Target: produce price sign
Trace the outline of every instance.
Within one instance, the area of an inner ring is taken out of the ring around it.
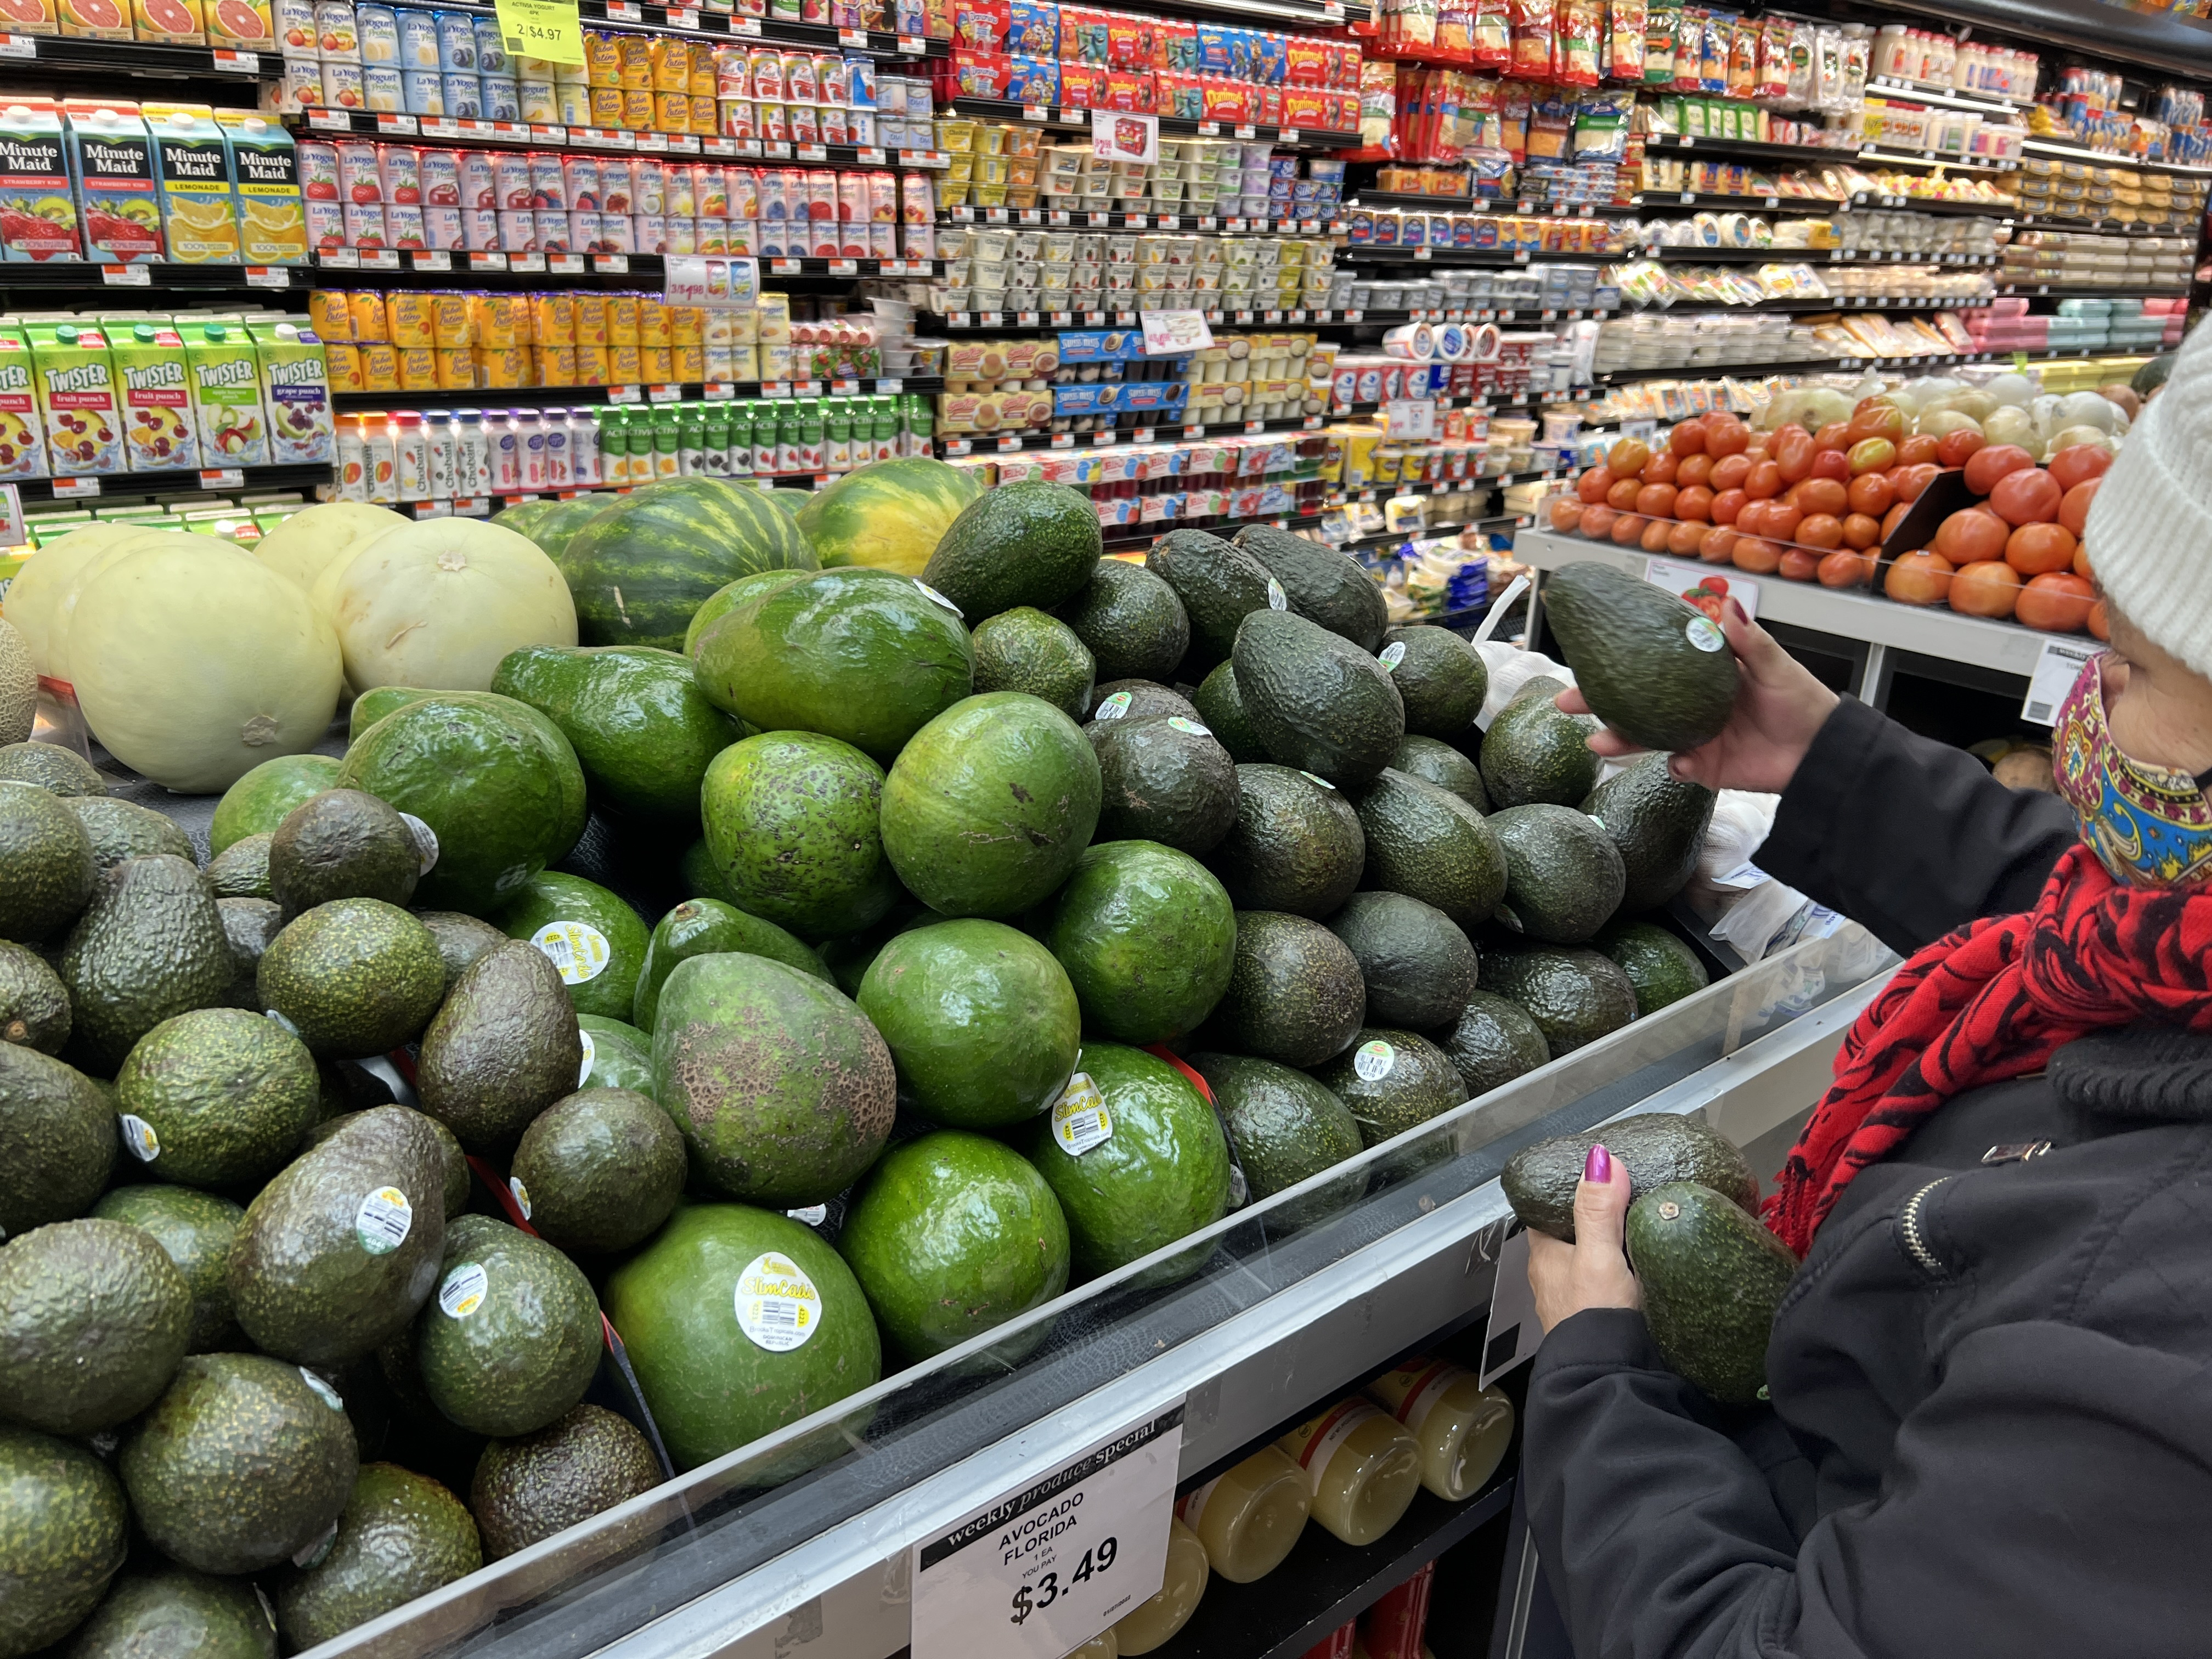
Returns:
[[[1092,149],[1095,159],[1151,165],[1158,160],[1158,118],[1156,115],[1098,110],[1091,112]]]
[[[969,1516],[955,1527],[915,1545],[911,1659],[1060,1659],[1159,1591],[1163,1583],[1184,1410],[1181,1400],[1158,1415],[1094,1445],[1031,1486]]]
[[[669,256],[664,259],[664,297],[667,304],[703,308],[752,309],[758,301],[758,264],[756,259]]]
[[[2093,640],[2064,640],[2052,638],[2044,641],[2022,704],[2022,719],[2048,726],[2055,725],[2056,714],[2087,663],[2104,649],[2102,643]]]

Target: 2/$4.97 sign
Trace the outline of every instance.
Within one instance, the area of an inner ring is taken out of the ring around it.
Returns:
[[[1037,1482],[914,1546],[912,1659],[1060,1659],[1158,1593],[1163,1585],[1185,1407],[1180,1401],[1159,1414],[1089,1448]]]

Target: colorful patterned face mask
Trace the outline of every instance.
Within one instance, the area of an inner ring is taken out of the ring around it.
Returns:
[[[2212,802],[2205,794],[2203,779],[2134,759],[2116,746],[2106,722],[2100,655],[2086,665],[2058,713],[2053,733],[2055,780],[2058,792],[2075,812],[2081,836],[2117,881],[2142,890],[2192,887],[2212,878]]]

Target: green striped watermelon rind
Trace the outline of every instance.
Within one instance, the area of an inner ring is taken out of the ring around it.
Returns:
[[[617,499],[573,533],[557,562],[576,604],[580,643],[587,645],[643,645],[680,652],[692,614],[716,591],[741,576],[774,568],[816,569],[819,560],[791,517],[757,489],[717,479],[694,477],[661,481]]]
[[[922,457],[872,463],[818,493],[799,511],[799,523],[826,568],[854,564],[882,566],[911,576],[919,574],[944,531],[965,507],[985,493],[975,472]]]

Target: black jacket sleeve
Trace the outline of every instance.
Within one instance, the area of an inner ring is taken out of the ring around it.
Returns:
[[[1772,830],[1754,857],[1759,867],[1868,927],[1894,950],[1908,955],[1975,917],[2016,914],[2032,908],[2051,867],[2078,836],[2071,809],[2056,795],[2005,787],[1970,754],[1915,734],[1848,696],[1831,714],[1781,799]]]

